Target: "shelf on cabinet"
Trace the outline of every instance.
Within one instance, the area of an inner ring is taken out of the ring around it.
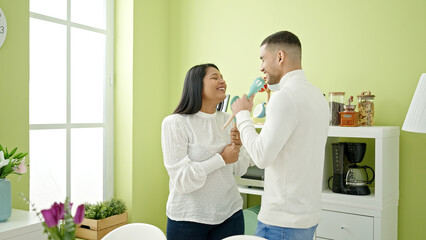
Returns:
[[[342,206],[355,207],[367,209],[371,209],[380,210],[382,207],[382,202],[378,200],[375,196],[375,189],[370,187],[371,194],[367,195],[353,195],[347,194],[335,193],[328,189],[324,189],[322,192],[322,204],[337,204]]]
[[[388,137],[399,136],[400,128],[396,126],[369,126],[349,127],[329,126],[328,137],[342,137],[365,138],[384,138]],[[254,124],[255,129],[262,129],[264,125],[262,124]]]
[[[329,126],[329,130],[328,135],[330,137],[342,137],[365,138],[382,138],[398,136],[400,131],[399,127],[393,126],[373,126],[347,127]]]
[[[263,188],[251,187],[240,185],[238,185],[238,190],[239,188],[240,193],[256,195],[261,195],[259,196],[263,195]]]

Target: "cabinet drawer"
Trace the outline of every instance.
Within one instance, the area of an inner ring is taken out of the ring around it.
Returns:
[[[27,231],[27,229],[21,229],[23,228],[16,230],[19,231],[12,234],[6,234],[0,233],[0,240],[40,240],[47,239],[47,235],[44,234],[43,229],[32,231]]]
[[[373,217],[364,216],[323,210],[322,213],[321,219],[316,232],[316,236],[320,239],[323,238],[337,240],[373,240],[374,236],[374,221]]]

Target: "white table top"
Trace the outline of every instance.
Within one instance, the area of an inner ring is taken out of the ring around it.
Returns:
[[[8,220],[4,222],[0,222],[0,239],[6,239],[9,237],[15,236],[18,233],[27,233],[42,230],[42,226],[39,219],[36,214],[37,213],[16,209],[12,209],[12,215]]]

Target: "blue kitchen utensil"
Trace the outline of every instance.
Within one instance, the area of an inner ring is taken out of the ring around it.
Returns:
[[[260,77],[257,77],[253,82],[251,86],[250,87],[248,95],[247,93],[247,98],[249,98],[254,94],[260,91],[265,84],[265,80]],[[226,122],[222,128],[223,129],[224,129],[229,125],[233,118],[235,123],[236,121],[236,120],[232,115]],[[232,100],[230,106],[236,99],[240,98],[238,96],[234,96]]]
[[[236,119],[232,116],[231,116],[224,125],[222,129],[224,129],[229,125],[233,118],[235,125],[236,123]],[[230,105],[231,105],[240,97],[238,96],[234,96],[231,100]]]
[[[249,98],[254,94],[260,91],[265,84],[266,84],[264,79],[260,77],[257,77],[253,82],[251,86],[250,87],[248,95],[247,93],[247,98]]]
[[[262,104],[258,104],[253,111],[253,116],[256,118],[264,118],[266,115],[266,109],[265,104],[267,103],[263,102]]]

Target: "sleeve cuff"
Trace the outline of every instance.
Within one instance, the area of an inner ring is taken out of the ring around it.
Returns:
[[[249,111],[248,110],[244,110],[239,112],[236,114],[237,125],[239,130],[241,131],[240,128],[241,127],[245,126],[243,125],[251,124],[251,116]]]
[[[206,175],[207,175],[216,170],[226,165],[225,162],[218,152],[216,154],[212,156],[209,160],[205,161],[204,161],[200,163]]]

